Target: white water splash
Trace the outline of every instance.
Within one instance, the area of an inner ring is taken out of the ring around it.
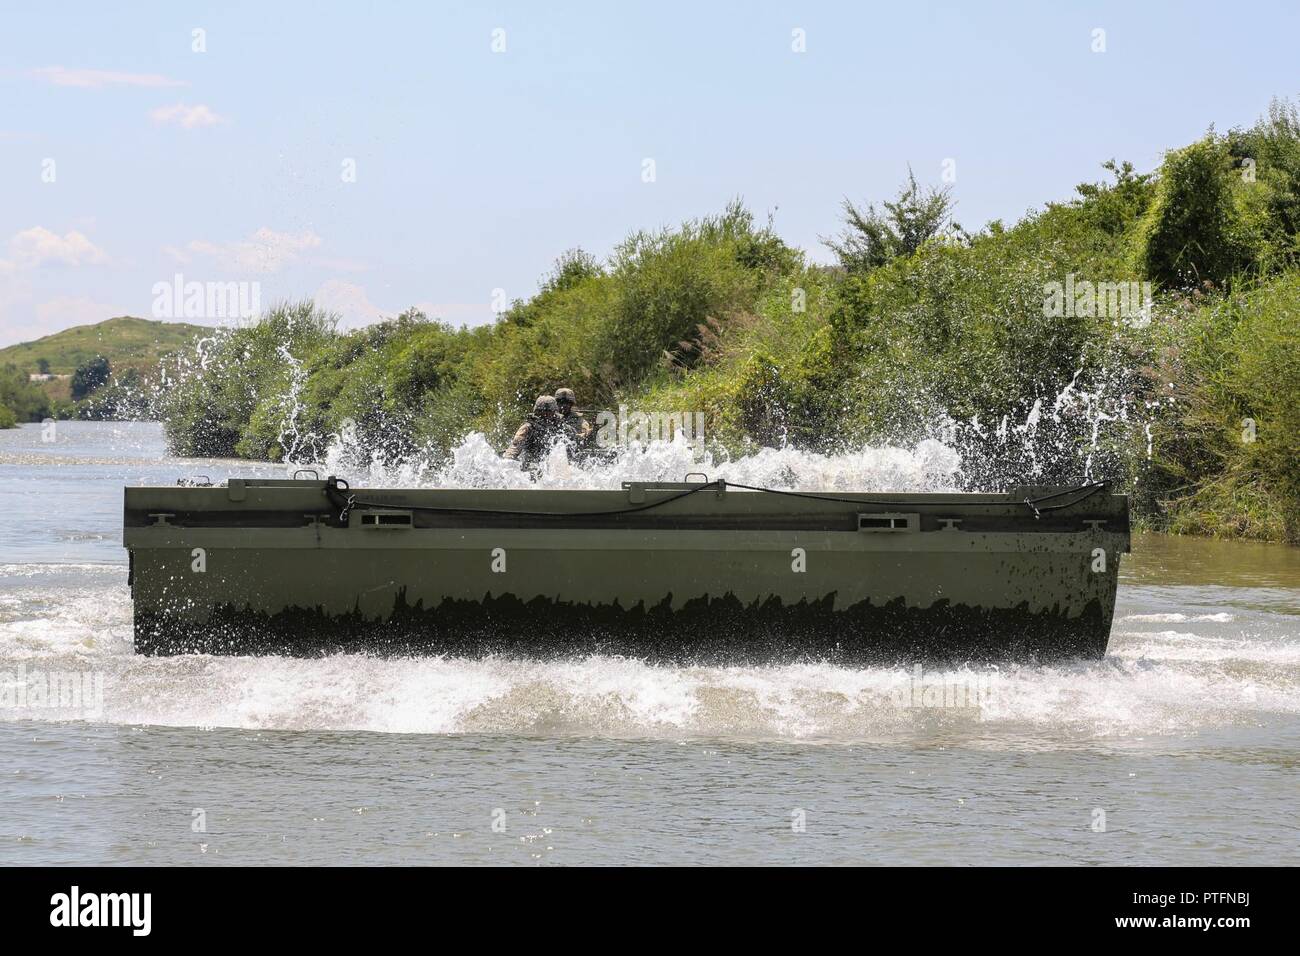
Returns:
[[[535,476],[500,455],[483,433],[471,432],[451,451],[449,462],[434,449],[426,449],[393,463],[378,449],[366,446],[350,421],[329,439],[319,463],[294,458],[288,465],[288,471],[311,465],[323,474],[346,476],[354,485],[376,487],[617,489],[623,481],[682,481],[689,472],[746,484],[793,490],[932,492],[954,491],[964,487],[962,457],[956,449],[965,434],[990,437],[976,416],[966,423],[946,418],[932,422],[928,431],[939,437],[923,439],[913,448],[870,446],[827,454],[787,446],[761,449],[735,458],[710,446],[703,450],[679,433],[673,440],[628,444],[609,460],[573,462],[561,447],[554,448]],[[1104,423],[1127,419],[1124,403],[1109,378],[1091,392],[1078,387],[1079,372],[1054,399],[1047,413],[1043,399],[1034,401],[1022,424],[1014,424],[1004,417],[994,433],[1000,445],[1024,459],[1019,477],[981,490],[1000,491],[1008,484],[1040,478],[1051,456],[1079,452],[1078,447],[1058,434],[1043,439],[1040,426],[1045,416],[1058,425],[1069,418],[1087,431],[1082,469],[1086,478],[1092,475],[1093,461]]]
[[[1136,419],[1123,366],[1104,367],[1089,373],[1079,367],[1054,397],[1026,395],[1022,419],[1010,412],[991,430],[975,416],[967,420],[928,413],[917,433],[930,436],[913,447],[865,447],[833,454],[798,451],[786,446],[733,455],[683,439],[624,447],[611,462],[575,464],[557,450],[535,477],[504,461],[482,432],[466,433],[454,448],[410,448],[414,423],[407,414],[380,415],[378,398],[362,430],[346,420],[332,436],[313,426],[302,398],[309,377],[303,361],[287,341],[274,346],[287,371],[282,394],[263,397],[279,421],[277,439],[288,475],[303,467],[348,478],[357,487],[580,488],[616,488],[625,480],[679,481],[692,471],[743,483],[802,490],[923,491],[1001,491],[1013,484],[1057,482],[1120,476],[1096,473],[1098,447],[1115,439],[1106,426],[1118,422],[1128,427]],[[178,382],[211,371],[221,353],[223,331],[198,341],[192,353],[176,356],[174,375]],[[978,449],[979,460],[962,464],[960,449]]]
[[[354,486],[386,487],[619,489],[623,481],[682,481],[689,472],[740,483],[794,490],[884,491],[915,492],[955,490],[961,462],[957,451],[936,440],[923,440],[915,449],[867,447],[830,456],[791,448],[765,449],[734,459],[708,450],[700,454],[692,443],[679,435],[671,441],[629,445],[610,461],[572,462],[563,447],[553,448],[535,478],[515,461],[503,459],[482,433],[471,433],[452,451],[450,463],[434,466],[430,456],[416,456],[395,465],[359,446],[355,430],[346,429],[332,439],[318,470],[347,477]]]
[[[289,383],[287,391],[281,397],[282,419],[276,442],[283,449],[285,461],[292,463],[298,459],[302,448],[307,447],[316,436],[310,432],[304,433],[299,421],[302,411],[301,393],[307,382],[307,373],[302,362],[294,356],[286,345],[282,344],[276,350],[289,369]]]

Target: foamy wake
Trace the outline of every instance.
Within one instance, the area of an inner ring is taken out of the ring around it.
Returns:
[[[1168,613],[1131,614],[1116,618],[1117,622],[1149,622],[1158,623],[1209,622],[1226,623],[1234,620],[1231,614],[1224,612],[1190,615],[1175,612]]]
[[[1090,737],[1176,733],[1300,711],[1293,666],[1285,677],[1246,673],[1238,666],[1182,666],[1182,662],[1127,658],[1055,668],[963,669],[919,672],[886,668],[853,670],[819,664],[758,667],[663,668],[630,659],[595,657],[553,662],[495,659],[386,659],[341,655],[319,660],[196,657],[156,659],[122,657],[95,662],[105,673],[102,709],[77,715],[52,713],[33,706],[11,716],[29,719],[87,719],[112,723],[298,730],[361,730],[408,733],[483,733],[882,740],[938,729],[966,737],[1004,731]],[[47,668],[73,662],[46,660]]]
[[[1094,739],[1182,733],[1300,713],[1300,642],[1273,632],[1287,623],[1264,617],[1244,633],[1228,634],[1218,620],[1204,622],[1212,634],[1181,630],[1116,630],[1107,660],[1050,667],[1018,666],[930,669],[880,668],[851,669],[816,662],[755,667],[662,667],[634,659],[599,656],[547,661],[526,659],[388,658],[348,655],[309,659],[196,656],[146,659],[130,652],[130,603],[121,568],[100,569],[68,587],[68,568],[56,568],[11,587],[0,606],[0,695],[9,694],[0,718],[292,730],[361,730],[402,733],[479,733],[849,741],[911,740],[917,735],[957,740],[992,737],[1048,740],[1054,745]],[[79,711],[15,704],[18,682],[55,672],[98,675],[103,701]]]

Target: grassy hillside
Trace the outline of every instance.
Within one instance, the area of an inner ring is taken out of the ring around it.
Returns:
[[[212,333],[210,328],[182,323],[156,321],[124,316],[89,325],[76,326],[46,337],[0,349],[0,366],[14,365],[26,372],[37,372],[39,359],[48,360],[52,374],[71,374],[76,368],[98,355],[108,358],[115,372],[133,368],[144,374],[154,372],[162,356],[190,346],[198,335]]]
[[[211,328],[182,323],[155,321],[123,316],[95,324],[73,327],[40,339],[0,349],[0,427],[11,427],[23,421],[39,421],[46,417],[134,418],[150,414],[160,363],[164,357],[190,349],[198,336],[212,333]],[[74,398],[75,373],[98,357],[107,359],[112,370],[107,382],[92,386],[87,396]],[[42,359],[48,364],[48,372],[65,377],[34,383],[28,381],[28,374],[41,371]]]

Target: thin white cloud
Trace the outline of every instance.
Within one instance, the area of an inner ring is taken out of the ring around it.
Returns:
[[[354,328],[371,324],[383,318],[385,313],[369,299],[365,290],[362,286],[335,279],[329,279],[311,297],[319,308],[337,313],[340,317],[340,328]]]
[[[42,330],[41,335],[78,325],[97,323],[115,317],[128,314],[123,308],[114,305],[102,303],[86,296],[61,296],[40,304],[36,308],[36,326]]]
[[[220,267],[235,272],[264,274],[277,272],[299,260],[304,253],[321,245],[321,238],[309,230],[298,234],[276,232],[263,226],[247,239],[232,242],[216,243],[203,240],[193,240],[182,249],[171,246],[164,247],[163,251],[177,262],[187,264],[196,256],[205,256],[214,260]]]
[[[31,325],[31,314],[32,291],[30,279],[26,276],[8,273],[0,267],[0,348],[22,341],[26,338]]]
[[[423,312],[427,317],[455,325],[477,325],[492,321],[496,318],[487,299],[480,303],[434,303],[430,302],[406,303],[399,308],[385,309],[371,301],[364,287],[336,278],[326,280],[311,297],[318,307],[339,314],[341,328],[356,328],[399,315],[409,306]]]
[[[120,315],[129,314],[128,310],[119,305],[100,302],[86,296],[61,296],[44,302],[36,303],[30,289],[15,289],[10,293],[0,284],[0,348],[52,334],[72,326],[95,323]]]
[[[462,325],[474,326],[492,323],[500,317],[494,312],[490,301],[485,300],[481,302],[447,302],[443,303],[427,302],[416,303],[414,307],[430,318],[455,326]]]
[[[179,87],[188,85],[185,81],[177,80],[158,74],[143,74],[87,69],[68,69],[62,66],[51,66],[32,70],[32,75],[58,86],[82,88],[100,88],[112,86],[123,86],[153,88]]]
[[[170,106],[156,108],[149,113],[150,118],[158,125],[175,125],[185,129],[195,129],[213,126],[227,122],[226,118],[219,115],[206,105],[175,104]]]
[[[372,268],[369,263],[359,260],[344,258],[333,258],[321,257],[312,259],[313,265],[326,270],[340,272],[363,272],[368,271]]]
[[[175,262],[182,265],[189,264],[192,260],[193,256],[179,248],[172,245],[164,245],[161,251]]]
[[[7,258],[0,260],[0,272],[8,272],[33,269],[49,265],[76,266],[102,264],[109,261],[108,255],[79,231],[71,230],[61,236],[45,227],[37,226],[17,233],[9,240]]]

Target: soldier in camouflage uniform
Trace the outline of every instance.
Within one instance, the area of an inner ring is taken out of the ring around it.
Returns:
[[[546,456],[554,442],[563,436],[563,421],[556,399],[549,395],[541,395],[536,399],[533,411],[515,433],[509,447],[503,454],[504,458],[518,461],[526,468],[536,468]]]
[[[555,396],[562,420],[562,425],[566,439],[571,443],[571,453],[580,452],[588,447],[593,437],[593,427],[582,414],[576,411],[576,395],[572,389],[565,387],[557,390]]]

